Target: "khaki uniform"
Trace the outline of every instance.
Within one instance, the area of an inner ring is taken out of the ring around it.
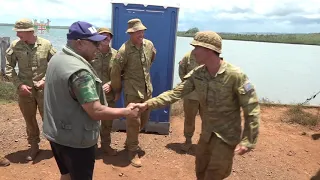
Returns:
[[[173,90],[166,91],[158,96],[147,101],[149,109],[160,108],[177,101],[194,91],[196,91],[198,95],[201,108],[203,110],[202,117],[202,128],[199,143],[198,141],[196,156],[196,171],[197,179],[203,179],[207,180],[216,179],[224,179],[230,175],[232,167],[234,154],[234,149],[238,143],[249,148],[254,148],[257,141],[259,131],[260,109],[256,92],[254,87],[245,74],[238,68],[223,60],[220,60],[220,68],[215,76],[210,74],[204,65],[197,67],[184,77],[184,81],[176,86]],[[200,32],[195,35],[191,45],[196,46],[201,46],[221,54],[221,37],[213,32]],[[241,135],[241,114],[240,108],[242,108],[245,120],[243,133]]]
[[[151,98],[153,90],[150,75],[150,69],[156,52],[153,44],[150,40],[144,39],[143,44],[139,50],[130,40],[123,44],[120,48],[116,56],[111,73],[111,86],[115,92],[121,92],[121,73],[123,70],[123,77],[125,100],[125,107],[130,103],[141,103]],[[141,118],[134,120],[127,120],[127,139],[126,143],[127,147],[130,151],[135,151],[139,149],[138,144],[138,136],[141,129],[142,129],[149,119],[150,111],[146,111],[141,114]]]
[[[50,59],[56,52],[49,41],[38,36],[34,46],[31,46],[22,41],[18,40],[13,41],[9,48],[7,49],[6,54],[6,76],[13,81],[17,88],[23,84],[32,87],[31,94],[27,96],[19,95],[19,106],[24,118],[26,122],[28,139],[29,144],[38,143],[40,142],[39,134],[39,130],[36,118],[36,112],[38,107],[41,117],[43,117],[43,89],[38,89],[34,87],[36,83],[41,80],[45,80],[45,75],[48,63]],[[18,62],[18,74],[14,69]]]
[[[198,96],[196,92],[195,91],[183,98],[183,105],[185,121],[184,122],[184,135],[187,141],[191,143],[191,139],[194,133],[195,129],[195,118],[200,108],[200,105]],[[184,76],[188,74],[188,73],[199,65],[196,61],[194,56],[189,52],[188,52],[179,63],[179,76],[182,82],[183,81]]]
[[[115,49],[111,48],[110,49],[109,53],[105,54],[101,53],[97,54],[96,58],[91,62],[92,66],[95,70],[102,81],[102,84],[107,84],[105,83],[111,84],[110,74],[112,65],[112,62],[115,57],[117,52]],[[111,142],[111,137],[112,125],[113,121],[101,121],[101,129],[100,133],[101,139],[101,144],[108,146],[110,146]],[[112,91],[108,92],[110,93],[106,93],[106,99],[109,107],[115,108],[117,106],[116,105],[114,101],[114,95]]]

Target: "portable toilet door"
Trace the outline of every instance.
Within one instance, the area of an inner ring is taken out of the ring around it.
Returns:
[[[175,56],[176,38],[179,7],[170,7],[155,5],[132,4],[128,4],[112,2],[112,28],[113,32],[112,47],[117,50],[121,47],[122,44],[129,40],[129,36],[126,32],[128,26],[128,22],[130,19],[139,18],[147,28],[145,32],[145,38],[152,41],[157,51],[155,59],[151,67],[150,73],[153,90],[152,96],[155,97],[164,92],[172,89],[173,83],[174,64]],[[150,119],[143,129],[147,132],[156,132],[160,134],[168,134],[170,126],[170,105],[164,108],[153,110],[150,114]],[[118,119],[113,121],[113,130],[126,130],[125,119]],[[117,103],[117,107],[124,107],[124,95],[122,90],[120,99]]]

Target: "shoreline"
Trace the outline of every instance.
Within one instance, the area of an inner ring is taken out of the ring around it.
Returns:
[[[217,32],[222,38],[224,40],[245,41],[255,42],[270,43],[286,44],[307,45],[320,46],[320,33],[291,33],[293,34],[285,33],[274,34],[272,33],[258,33],[254,34],[236,33],[231,33]],[[179,37],[194,37],[195,33],[195,32],[190,33],[186,31],[177,31],[176,36]],[[50,26],[50,29],[67,29],[70,27],[68,26]],[[15,25],[13,24],[0,23],[0,27],[3,26],[12,27]]]

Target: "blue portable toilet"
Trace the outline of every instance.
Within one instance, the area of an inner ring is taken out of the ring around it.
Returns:
[[[145,32],[145,38],[151,40],[157,50],[156,57],[151,68],[151,80],[153,87],[153,92],[152,96],[155,97],[165,91],[172,89],[173,85],[174,62],[175,58],[176,37],[178,17],[178,6],[170,6],[148,5],[131,3],[112,2],[112,30],[114,35],[112,41],[112,47],[117,50],[121,47],[122,44],[129,40],[129,36],[126,32],[128,26],[127,22],[131,19],[138,17],[147,28]],[[156,132],[160,134],[168,134],[170,126],[170,105],[162,109],[153,110],[150,115],[150,120],[143,129],[147,132]],[[117,131],[126,129],[125,119],[118,119],[113,121],[113,130]],[[121,97],[117,104],[118,107],[124,107],[124,102],[123,91]]]

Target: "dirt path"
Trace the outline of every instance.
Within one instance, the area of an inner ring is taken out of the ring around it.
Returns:
[[[281,117],[286,108],[284,107],[262,107],[261,131],[257,147],[255,150],[243,156],[236,156],[234,163],[232,175],[228,179],[232,180],[253,179],[266,180],[270,179],[285,180],[307,180],[319,173],[320,173],[320,140],[312,140],[311,135],[320,133],[320,127],[312,129],[297,125],[291,125],[281,122]],[[125,132],[116,132],[112,134],[113,146],[121,150],[118,156],[112,157],[106,157],[100,154],[97,158],[94,173],[94,179],[110,179],[115,180],[119,179],[164,180],[178,179],[185,180],[195,180],[194,161],[195,144],[188,154],[183,154],[179,149],[180,145],[183,141],[183,117],[176,116],[172,118],[171,127],[171,132],[168,136],[164,136],[153,134],[141,134],[141,145],[146,153],[143,157],[143,167],[138,169],[130,166],[126,159],[126,153],[123,149],[123,145],[125,138]],[[42,150],[34,162],[25,162],[24,158],[27,148],[25,128],[25,124],[17,105],[15,104],[8,104],[6,105],[0,105],[0,151],[11,161],[11,165],[0,169],[0,180],[22,179],[27,180],[38,180],[59,179],[59,172],[49,147],[49,145],[43,137],[40,145]],[[196,131],[193,139],[194,143],[198,140],[200,128],[200,120],[197,116]],[[320,174],[318,174],[318,179],[320,179]]]

